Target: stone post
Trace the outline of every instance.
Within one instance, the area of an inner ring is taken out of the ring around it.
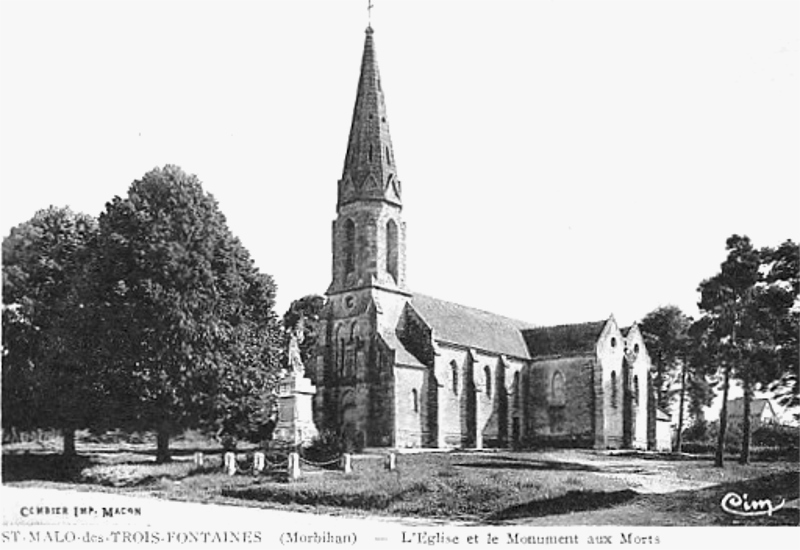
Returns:
[[[253,468],[254,472],[258,473],[262,472],[265,468],[265,454],[262,452],[255,452],[253,460]]]
[[[204,454],[201,452],[195,452],[194,454],[193,461],[195,466],[200,467],[204,466]]]
[[[300,465],[300,460],[299,453],[290,453],[288,459],[288,469],[289,479],[294,480],[299,479],[301,474]]]
[[[396,455],[393,451],[386,456],[386,462],[385,462],[387,470],[392,471],[396,470]]]
[[[352,457],[349,453],[345,453],[342,458],[342,468],[344,473],[352,473]]]
[[[224,455],[224,468],[226,472],[229,476],[234,476],[237,470],[236,457],[235,453],[231,452],[226,452]]]

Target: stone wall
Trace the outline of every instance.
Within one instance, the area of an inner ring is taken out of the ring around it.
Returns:
[[[465,393],[468,389],[465,383],[465,375],[467,368],[467,360],[468,350],[461,348],[456,348],[445,346],[439,346],[438,354],[435,358],[435,375],[438,382],[438,447],[458,447],[466,444],[466,434],[462,432],[464,428],[462,421]]]
[[[429,400],[424,396],[428,395],[430,379],[427,368],[396,365],[394,372],[394,387],[395,401],[394,406],[396,422],[395,447],[423,447],[430,440],[429,419],[430,410]]]
[[[380,316],[371,290],[368,289],[330,296],[323,311],[317,359],[317,396],[315,400],[315,421],[319,429],[327,429],[339,432],[355,446],[392,444],[394,411],[392,405],[394,352],[381,341],[378,328]]]
[[[598,340],[596,347],[597,362],[598,368],[595,373],[595,447],[600,448],[621,448],[623,444],[623,377],[622,366],[624,355],[625,342],[615,320],[611,318],[607,323]]]
[[[631,409],[633,429],[631,447],[639,449],[646,449],[648,445],[648,380],[652,367],[652,363],[641,333],[637,325],[634,325],[627,334],[625,340],[628,359],[631,369],[631,379],[632,405]]]
[[[333,279],[328,293],[359,288],[372,284],[387,288],[405,288],[405,258],[406,226],[401,217],[400,208],[386,203],[371,203],[357,202],[343,206],[332,228],[332,267]],[[387,223],[392,219],[397,225],[397,279],[388,272],[387,250]],[[349,273],[346,267],[348,251],[351,246],[348,242],[346,228],[349,222],[353,222],[355,243],[352,247],[354,270]]]
[[[531,397],[530,411],[530,420],[526,440],[533,446],[590,446],[593,442],[593,376],[595,360],[591,353],[580,356],[547,358],[534,361],[531,366],[527,390]],[[554,392],[554,377],[563,376],[563,398]]]

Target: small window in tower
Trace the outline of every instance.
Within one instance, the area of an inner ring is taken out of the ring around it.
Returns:
[[[487,398],[491,398],[492,394],[492,381],[491,370],[488,365],[484,367],[485,389],[486,394]]]
[[[611,404],[612,408],[617,408],[618,404],[617,376],[615,371],[611,371]]]
[[[392,163],[391,157],[390,155],[390,151],[388,147],[385,148],[386,152],[386,156],[387,162],[390,166]]]
[[[638,343],[637,342],[634,346],[634,351],[637,355],[639,353],[640,349],[640,347]]]
[[[355,223],[350,219],[345,220],[344,243],[344,260],[345,274],[349,274],[355,271]]]
[[[381,118],[382,123],[386,123],[386,118],[384,117]]]
[[[458,394],[458,367],[455,361],[451,361],[452,381],[452,389],[454,394]]]
[[[419,405],[418,392],[416,389],[412,389],[412,401],[413,409],[414,413],[419,412]]]
[[[513,404],[516,409],[520,406],[520,375],[518,371],[514,373],[512,390],[514,395],[513,400]]]
[[[611,340],[611,347],[614,348],[616,347],[617,341],[615,337],[612,337]]]
[[[369,147],[368,157],[370,162],[374,161],[373,160],[373,146],[371,143]]]
[[[390,219],[387,223],[386,228],[386,269],[388,274],[397,282],[398,278],[398,229],[394,220]]]
[[[639,405],[639,381],[638,376],[635,375],[633,378],[632,399],[635,405]]]

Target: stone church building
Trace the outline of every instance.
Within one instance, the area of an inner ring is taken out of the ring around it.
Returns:
[[[650,361],[638,327],[620,328],[615,319],[553,327],[541,327],[412,292],[406,285],[406,226],[402,216],[402,188],[397,171],[371,28],[367,28],[359,81],[342,176],[338,183],[337,216],[332,225],[332,278],[323,312],[315,367],[317,390],[313,412],[318,428],[339,431],[355,446],[428,447],[505,447],[553,444],[602,448],[647,447],[647,385]]]

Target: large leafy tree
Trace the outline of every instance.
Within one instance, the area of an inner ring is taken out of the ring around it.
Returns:
[[[700,284],[701,299],[699,305],[705,315],[708,333],[717,341],[713,346],[712,361],[722,371],[723,399],[715,464],[722,466],[724,462],[724,444],[727,426],[727,403],[731,379],[738,380],[742,385],[744,396],[743,438],[740,462],[748,463],[751,436],[750,421],[750,405],[755,391],[779,383],[790,384],[791,375],[786,373],[796,368],[797,348],[796,336],[789,335],[792,326],[796,327],[797,274],[791,272],[791,256],[796,253],[796,245],[786,244],[777,251],[770,249],[756,250],[747,236],[734,235],[727,240],[728,256],[722,264],[718,274]]]
[[[243,436],[262,418],[277,374],[280,339],[279,324],[274,311],[275,284],[269,276],[258,272],[244,246],[231,233],[214,198],[204,192],[198,179],[173,165],[151,171],[131,185],[126,198],[114,197],[99,218],[99,242],[102,253],[97,259],[97,272],[101,283],[98,297],[103,321],[108,379],[115,381],[117,407],[111,415],[115,423],[132,428],[145,428],[157,431],[157,460],[169,460],[169,436],[189,427],[211,428],[220,435]]]
[[[97,230],[96,220],[89,216],[73,212],[68,208],[51,207],[36,213],[32,219],[14,228],[3,242],[3,427],[24,429],[50,427],[60,429],[64,437],[64,455],[75,454],[75,430],[90,425],[96,414],[103,395],[94,360],[97,325],[89,303],[91,276],[87,269]]]

